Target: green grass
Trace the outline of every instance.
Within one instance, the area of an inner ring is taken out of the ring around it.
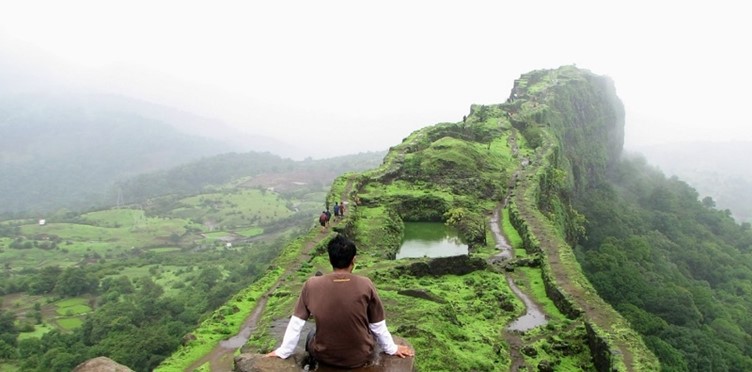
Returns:
[[[92,311],[91,307],[87,306],[88,300],[83,298],[72,298],[64,300],[55,302],[57,314],[62,315],[73,315],[84,314]]]
[[[529,283],[529,288],[525,289],[525,293],[530,293],[537,303],[542,305],[544,312],[550,316],[555,321],[564,321],[566,318],[559,310],[553,302],[547,295],[545,289],[545,285],[539,268],[520,267],[515,270],[522,273],[527,279],[527,283]]]
[[[55,249],[32,248],[28,249],[9,249],[10,239],[4,238],[0,241],[0,260],[13,263],[12,270],[53,265],[65,267],[78,263],[87,256],[99,255],[104,258],[111,258],[130,253],[132,247],[138,248],[153,247],[164,248],[173,234],[184,235],[187,226],[193,226],[191,222],[184,219],[171,219],[155,217],[145,217],[141,210],[120,209],[88,213],[82,218],[86,224],[66,223],[50,223],[44,226],[29,224],[20,226],[21,233],[28,239],[58,236],[61,240]],[[38,240],[46,244],[50,242],[43,240]],[[89,225],[95,223],[100,226]]]
[[[85,303],[86,303],[86,299],[80,298],[70,298],[72,299],[67,299],[56,302],[57,307],[68,307],[81,305]]]
[[[46,323],[41,324],[34,325],[35,329],[33,332],[24,332],[19,334],[18,339],[19,340],[27,339],[32,338],[41,338],[45,334],[50,331],[54,329],[53,327]]]
[[[113,229],[81,224],[67,223],[49,223],[43,226],[35,224],[21,226],[21,233],[26,236],[31,236],[39,234],[57,235],[65,239],[72,240],[86,241],[95,240],[105,241],[114,239],[114,235],[120,229]]]
[[[505,207],[502,213],[502,229],[506,238],[507,238],[509,244],[514,250],[515,257],[523,257],[527,256],[527,252],[523,249],[523,241],[518,232],[511,223],[509,215],[509,209]]]
[[[417,278],[405,276],[388,280],[377,279],[377,287],[388,311],[387,323],[396,335],[405,337],[412,343],[420,357],[416,358],[417,370],[441,370],[449,366],[461,366],[460,370],[508,370],[508,361],[494,351],[504,347],[500,335],[503,328],[514,316],[514,312],[505,312],[498,305],[499,298],[505,298],[515,303],[514,296],[506,285],[504,275],[480,270],[463,276],[445,275],[439,280],[428,278]],[[402,289],[423,289],[447,301],[443,304],[401,295],[396,292]],[[394,332],[401,328],[403,332]]]
[[[83,320],[81,318],[75,317],[69,317],[67,318],[60,318],[56,320],[56,321],[60,327],[68,331],[78,328],[83,324]]]
[[[157,247],[155,248],[149,248],[149,250],[150,252],[161,253],[176,252],[181,250],[180,248],[176,247]]]
[[[81,256],[69,253],[65,253],[58,250],[48,251],[36,248],[28,249],[13,249],[5,248],[0,255],[0,261],[5,262],[12,262],[11,268],[15,271],[19,271],[25,268],[44,267],[44,266],[57,265],[63,267],[68,267],[80,261]]]
[[[186,218],[210,220],[222,226],[233,228],[240,226],[247,226],[253,224],[265,224],[290,216],[293,212],[287,206],[287,202],[276,193],[252,189],[243,189],[239,191],[211,193],[180,199],[181,208],[175,209],[169,214],[172,216]]]
[[[188,228],[203,230],[204,226],[196,224],[188,219],[177,216],[168,217],[146,216],[143,210],[126,208],[97,211],[84,214],[80,217],[81,223],[57,222],[40,226],[33,220],[10,220],[1,222],[5,224],[20,224],[20,233],[28,239],[36,238],[45,245],[50,243],[42,239],[46,236],[61,238],[56,249],[10,249],[12,239],[5,237],[0,238],[0,261],[13,263],[11,267],[13,271],[53,265],[68,267],[96,254],[105,259],[111,259],[125,254],[130,255],[132,248],[147,248],[153,252],[164,253],[178,250],[171,247],[170,239],[176,235],[183,236]],[[183,199],[176,210],[189,210],[198,212],[190,215],[201,220],[205,218],[223,226],[235,228],[239,226],[238,234],[249,237],[263,234],[263,229],[255,225],[269,223],[277,219],[289,217],[293,212],[287,208],[287,202],[275,193],[249,189],[233,192],[221,192],[196,196]],[[209,233],[213,237],[223,233]]]
[[[20,371],[20,367],[17,365],[8,361],[0,361],[0,372],[15,372]]]
[[[81,216],[84,221],[98,226],[113,227],[127,227],[142,224],[147,220],[143,210],[131,209],[110,209],[101,211],[87,213]]]
[[[263,228],[259,227],[250,227],[248,228],[236,231],[237,234],[247,237],[251,237],[263,234],[264,230]]]
[[[216,231],[212,232],[204,233],[204,235],[207,239],[214,240],[223,238],[231,236],[231,233],[224,231]]]

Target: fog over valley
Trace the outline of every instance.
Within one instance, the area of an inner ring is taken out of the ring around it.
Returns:
[[[167,167],[202,156],[233,151],[267,151],[292,159],[319,158],[389,149],[418,128],[442,122],[456,122],[468,113],[470,105],[501,103],[508,97],[512,82],[526,71],[572,64],[612,77],[626,109],[625,148],[638,152],[646,146],[693,141],[752,141],[752,126],[742,110],[751,76],[742,72],[751,61],[738,47],[747,31],[734,2],[712,8],[694,4],[677,8],[640,2],[606,6],[597,2],[501,4],[479,1],[461,5],[421,3],[362,6],[346,2],[251,5],[234,3],[211,7],[195,2],[107,4],[94,1],[50,2],[5,3],[0,8],[0,87],[3,139],[0,162],[3,167],[21,166],[32,159],[51,165],[63,160],[65,136],[57,137],[50,127],[83,126],[66,132],[75,139],[69,151],[83,151],[75,157],[102,160],[102,168],[81,165],[105,179]],[[161,150],[161,158],[146,153],[140,136],[151,135],[138,126],[154,126],[152,140]],[[113,153],[101,156],[85,149],[93,147]],[[168,128],[175,129],[176,141],[166,138]],[[108,139],[97,140],[95,127]],[[537,14],[534,23],[522,14]],[[40,173],[27,165],[29,173]],[[67,167],[56,165],[57,173]]]

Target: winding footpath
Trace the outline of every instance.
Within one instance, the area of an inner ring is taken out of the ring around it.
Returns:
[[[522,339],[522,332],[529,330],[547,323],[547,318],[541,307],[537,304],[515,284],[515,279],[512,273],[505,272],[507,283],[514,293],[525,305],[525,313],[506,326],[503,333],[504,338],[509,345],[510,359],[510,371],[517,371],[527,367],[524,356],[522,355],[521,351],[525,344]],[[489,223],[492,234],[495,240],[496,248],[501,252],[489,259],[489,263],[499,263],[515,258],[514,250],[509,244],[503,233],[501,225],[502,208],[506,205],[506,200],[504,205],[500,206],[495,209],[492,217]]]
[[[234,353],[247,342],[251,334],[256,330],[257,324],[266,307],[269,296],[293,273],[299,270],[303,262],[307,262],[311,258],[310,253],[312,249],[329,235],[329,230],[340,223],[333,220],[329,228],[326,232],[321,232],[312,239],[306,242],[302,251],[294,263],[286,268],[284,273],[279,278],[259,299],[248,318],[247,317],[238,333],[234,336],[222,341],[207,354],[193,363],[183,371],[192,372],[208,362],[210,371],[224,372],[233,370],[234,366]],[[352,179],[348,179],[347,183],[340,199],[349,205],[348,197],[352,188]],[[318,224],[313,228],[320,230]]]

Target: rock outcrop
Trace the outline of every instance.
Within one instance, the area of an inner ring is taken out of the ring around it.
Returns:
[[[133,370],[110,359],[106,357],[96,357],[98,358],[91,359],[80,364],[73,369],[73,372],[134,372]]]

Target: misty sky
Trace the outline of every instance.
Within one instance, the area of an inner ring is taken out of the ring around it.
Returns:
[[[15,68],[37,78],[23,89],[56,90],[94,89],[166,104],[225,121],[228,125],[289,142],[316,157],[388,149],[416,129],[440,122],[461,120],[473,103],[502,103],[508,96],[515,78],[531,70],[570,64],[612,77],[627,111],[626,146],[693,140],[752,140],[752,122],[742,109],[748,105],[752,59],[748,50],[752,27],[744,2],[602,1],[375,1],[232,1],[23,1],[0,1],[0,49],[0,68]]]

